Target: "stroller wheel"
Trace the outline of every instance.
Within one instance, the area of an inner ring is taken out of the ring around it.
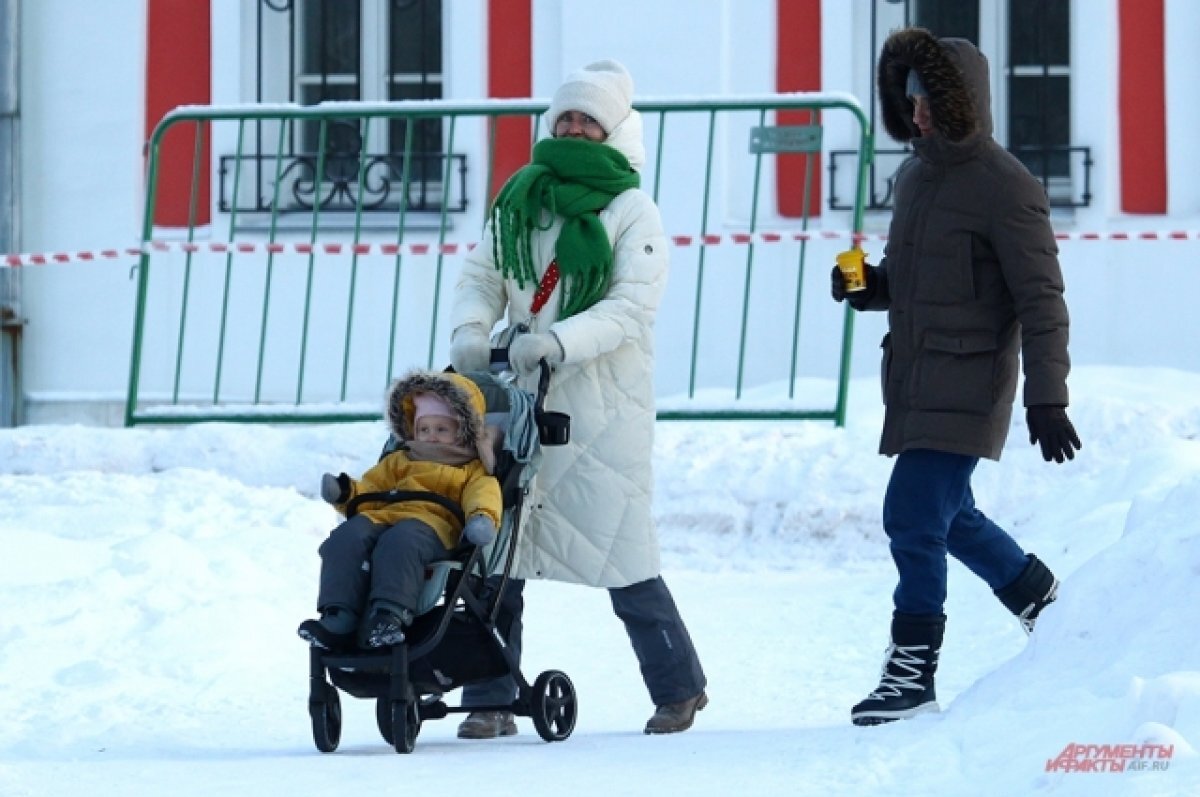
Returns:
[[[563,672],[551,670],[541,673],[532,685],[531,717],[536,730],[541,738],[547,742],[562,741],[568,738],[574,729],[577,715],[577,703],[575,689],[569,677]]]
[[[376,714],[377,726],[383,738],[390,746],[394,745],[394,736],[392,726],[390,705],[391,701],[385,696],[376,699]]]
[[[415,701],[393,701],[386,697],[379,697],[376,703],[376,717],[379,730],[384,739],[399,753],[411,753],[415,746],[415,742],[420,730],[421,722],[419,704]]]
[[[314,742],[319,751],[326,753],[334,752],[339,746],[342,721],[340,701],[338,690],[330,686],[325,691],[325,700],[310,700],[309,706]]]

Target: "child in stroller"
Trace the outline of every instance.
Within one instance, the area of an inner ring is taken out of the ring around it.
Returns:
[[[309,710],[315,744],[323,752],[333,752],[340,742],[341,720],[339,689],[355,697],[376,699],[376,721],[383,738],[400,753],[412,752],[422,721],[472,709],[450,706],[441,698],[451,689],[509,674],[519,685],[515,702],[483,708],[530,716],[539,735],[546,741],[564,741],[573,731],[576,715],[575,690],[565,672],[544,670],[530,686],[506,640],[514,618],[505,611],[503,597],[513,563],[524,500],[541,454],[538,446],[563,444],[569,436],[569,417],[542,410],[551,372],[544,365],[536,398],[489,372],[423,376],[447,381],[468,396],[483,395],[485,432],[478,439],[476,465],[495,461],[493,486],[498,482],[502,505],[497,532],[485,546],[467,538],[424,568],[424,577],[409,625],[393,638],[386,627],[375,635],[378,647],[371,646],[371,638],[379,623],[370,621],[358,631],[346,632],[339,627],[314,629],[321,621],[309,620],[301,628],[301,635],[310,641]],[[355,517],[359,505],[383,506],[390,501],[434,501],[438,507],[457,511],[459,525],[464,526],[463,510],[483,518],[488,512],[472,512],[465,498],[462,507],[432,492],[342,493],[346,480],[330,477],[348,517]],[[391,422],[394,390],[390,392],[387,415],[393,433],[381,453],[381,462],[414,443],[403,432],[414,427]],[[304,627],[318,642],[331,632],[350,635],[331,639],[332,645],[313,643]],[[370,562],[372,580],[381,578],[377,562]],[[416,403],[410,401],[411,416],[416,415]],[[366,596],[356,605],[365,608]]]
[[[297,633],[309,643],[330,651],[351,647],[364,616],[361,644],[373,648],[399,643],[413,620],[425,567],[448,556],[464,537],[474,545],[487,545],[495,535],[502,509],[499,484],[493,475],[494,457],[484,424],[485,400],[477,384],[461,375],[414,371],[393,383],[386,400],[386,418],[393,438],[401,444],[365,473],[360,481],[346,475],[323,474],[320,494],[347,516],[320,546],[322,565],[318,603],[321,619],[302,622]],[[411,493],[411,500],[395,501],[398,493]]]

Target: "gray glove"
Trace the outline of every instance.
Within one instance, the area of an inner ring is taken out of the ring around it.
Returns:
[[[490,518],[481,514],[475,514],[466,523],[463,530],[463,537],[473,544],[479,546],[484,546],[492,542],[496,535],[496,528]]]
[[[347,474],[343,473],[336,476],[330,473],[324,473],[321,479],[321,485],[320,492],[322,499],[331,504],[345,503],[350,491],[350,480]]]
[[[451,364],[456,372],[461,373],[489,370],[491,347],[487,333],[481,324],[471,323],[456,328],[451,338],[450,355]]]
[[[565,355],[558,337],[552,333],[533,333],[518,336],[509,346],[508,357],[511,366],[520,376],[536,372],[540,361],[544,359],[552,366],[562,363]]]

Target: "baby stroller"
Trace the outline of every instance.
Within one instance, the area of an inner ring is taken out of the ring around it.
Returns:
[[[483,549],[464,541],[447,559],[428,567],[415,618],[402,643],[386,648],[333,652],[316,647],[310,649],[309,711],[315,745],[321,752],[334,752],[340,741],[342,717],[339,690],[358,698],[375,699],[377,726],[383,738],[399,753],[411,753],[423,721],[471,711],[508,711],[531,718],[538,734],[547,742],[567,740],[574,728],[577,712],[575,688],[565,672],[545,670],[529,685],[505,639],[511,619],[502,609],[502,600],[514,559],[524,499],[540,456],[538,445],[562,445],[569,439],[569,416],[543,410],[550,370],[543,360],[536,397],[520,390],[511,381],[487,372],[464,374],[478,384],[486,400],[488,426],[499,429],[495,474],[500,483],[503,502],[502,520],[494,541]],[[443,700],[446,693],[469,683],[511,674],[518,685],[518,698],[509,705],[451,707]],[[345,508],[349,517],[363,501],[435,500],[462,516],[462,509],[438,494],[397,492],[362,495]],[[393,451],[398,442],[393,437],[386,442],[381,457]]]

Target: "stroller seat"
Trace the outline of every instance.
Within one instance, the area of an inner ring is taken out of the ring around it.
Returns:
[[[486,425],[496,454],[494,474],[500,483],[503,509],[496,537],[485,547],[464,542],[445,559],[427,567],[413,622],[404,641],[389,648],[332,652],[315,647],[310,649],[309,711],[315,744],[321,752],[333,752],[339,744],[341,725],[339,689],[355,697],[375,699],[377,725],[384,739],[400,753],[411,753],[422,721],[479,709],[447,706],[444,694],[467,684],[510,674],[517,685],[518,695],[513,704],[488,708],[531,717],[538,734],[546,741],[564,741],[574,729],[576,713],[575,690],[566,674],[556,670],[543,671],[531,685],[522,674],[515,656],[505,640],[511,617],[502,612],[502,597],[511,571],[526,495],[540,459],[540,446],[565,443],[567,418],[559,413],[544,413],[542,407],[549,377],[549,367],[545,365],[536,398],[517,388],[512,382],[487,372],[467,373],[483,392],[487,409]],[[390,436],[380,454],[381,459],[394,451],[401,443]],[[550,416],[551,434],[541,430],[543,414]],[[417,501],[433,494],[417,493]],[[372,501],[388,494],[372,494]]]
[[[481,549],[483,564],[482,573],[486,576],[500,572],[503,566],[503,557],[512,529],[513,513],[508,510],[515,504],[524,485],[522,474],[538,455],[536,445],[531,445],[522,423],[514,420],[514,403],[516,416],[528,410],[524,397],[509,383],[490,373],[478,372],[466,375],[474,381],[484,395],[486,409],[485,432],[490,439],[495,465],[495,476],[500,483],[504,509],[495,539]],[[465,542],[451,553],[451,557],[431,564],[426,568],[425,577],[414,613],[419,616],[433,610],[443,598],[451,574],[462,572],[473,546]],[[380,454],[380,460],[396,450],[401,441],[390,435]]]

